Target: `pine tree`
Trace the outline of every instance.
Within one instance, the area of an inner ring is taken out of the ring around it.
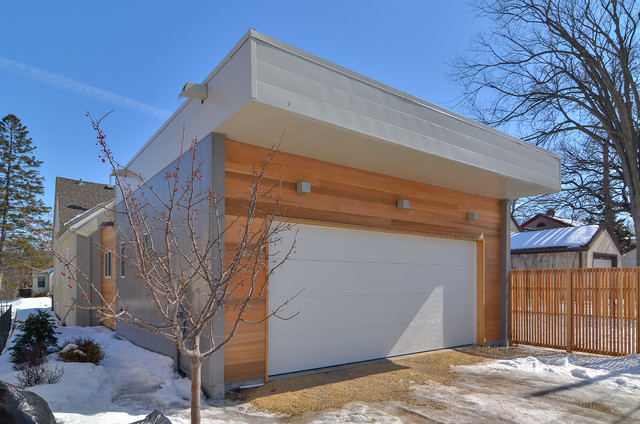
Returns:
[[[0,124],[0,287],[2,287],[4,273],[8,258],[10,241],[15,238],[22,238],[33,239],[30,223],[36,225],[42,222],[42,216],[50,210],[38,196],[44,194],[43,178],[39,173],[38,169],[42,163],[35,158],[34,152],[35,148],[26,128],[15,115],[9,114],[3,118]]]

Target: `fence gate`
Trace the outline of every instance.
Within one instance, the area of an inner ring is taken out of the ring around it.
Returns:
[[[579,269],[511,270],[511,306],[512,330],[511,339],[513,343],[523,344],[609,355],[623,355],[640,352],[640,338],[638,317],[640,268],[591,268]]]

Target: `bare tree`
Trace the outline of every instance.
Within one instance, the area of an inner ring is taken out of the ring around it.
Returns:
[[[265,187],[264,180],[267,169],[278,152],[278,142],[274,144],[261,164],[256,164],[244,204],[245,213],[231,222],[225,222],[224,198],[217,195],[216,186],[207,185],[202,161],[198,157],[199,143],[195,140],[164,173],[163,185],[153,185],[140,175],[133,176],[119,166],[108,147],[99,120],[92,119],[103,161],[111,165],[120,196],[116,202],[118,250],[115,254],[119,262],[123,262],[143,287],[156,312],[156,319],[142,319],[133,310],[116,306],[115,299],[105,299],[94,285],[88,286],[102,301],[102,305],[90,305],[103,318],[134,326],[169,340],[178,347],[181,354],[191,359],[191,423],[200,423],[201,366],[203,361],[228,344],[236,334],[240,323],[258,324],[277,314],[287,303],[277,306],[259,321],[249,321],[245,313],[265,295],[269,278],[288,258],[294,247],[290,245],[280,261],[268,263],[268,245],[280,241],[282,232],[293,231],[292,225],[278,218],[280,190],[280,183]],[[222,337],[214,332],[213,321],[225,315],[232,317],[233,327]],[[53,253],[63,262],[65,276],[69,277],[79,272],[72,259],[64,257],[64,253],[52,246]],[[234,232],[233,238],[238,240],[234,256],[225,258],[224,238]],[[83,292],[86,299],[90,294]]]
[[[459,59],[456,65],[457,74],[464,86],[467,100],[471,100],[486,122],[492,125],[518,124],[523,138],[544,146],[554,146],[561,140],[571,140],[595,148],[586,150],[606,151],[616,158],[620,176],[627,191],[626,195],[636,234],[640,236],[640,169],[639,164],[640,94],[637,87],[640,59],[636,34],[639,20],[638,7],[635,0],[483,0],[479,6],[480,13],[494,22],[494,29],[478,39],[473,52]]]
[[[621,174],[621,170],[617,156],[610,154],[610,146],[596,143],[579,143],[575,141],[568,143],[563,143],[556,148],[563,156],[562,167],[562,191],[560,192],[520,199],[512,205],[513,212],[519,219],[527,219],[537,213],[551,209],[558,215],[585,222],[606,222],[612,229],[617,219],[629,218],[630,210],[628,196],[628,191]]]

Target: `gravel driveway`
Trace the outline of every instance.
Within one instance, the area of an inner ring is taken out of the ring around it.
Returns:
[[[567,355],[557,351],[523,347],[501,348],[484,348],[474,347],[409,356],[400,359],[371,362],[314,374],[303,375],[272,381],[258,388],[234,392],[236,399],[250,404],[247,412],[262,411],[287,415],[280,417],[255,417],[254,422],[330,423],[345,422],[426,423],[531,423],[547,422],[568,423],[625,423],[640,422],[640,397],[636,394],[608,388],[588,379],[575,381],[547,375],[529,375],[525,379],[521,373],[499,370],[490,370],[483,366],[474,366],[491,360],[533,356],[563,357]]]

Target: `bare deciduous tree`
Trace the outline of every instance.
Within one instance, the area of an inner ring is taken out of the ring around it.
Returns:
[[[640,20],[636,0],[483,0],[479,7],[482,14],[494,22],[492,30],[477,40],[474,51],[459,60],[456,65],[457,73],[465,88],[466,96],[482,114],[482,120],[491,125],[518,124],[523,138],[544,146],[552,146],[560,140],[570,140],[595,146],[600,151],[609,146],[619,165],[620,175],[626,187],[629,207],[636,233],[640,236],[640,168],[639,164],[640,132],[640,93],[637,88],[640,61],[636,31]]]
[[[218,196],[215,185],[207,185],[203,165],[197,154],[198,142],[194,141],[165,172],[162,186],[152,184],[139,175],[133,177],[119,166],[108,147],[99,120],[92,119],[103,161],[110,164],[115,176],[115,184],[120,195],[116,202],[118,248],[114,254],[119,262],[135,273],[135,281],[143,286],[156,314],[156,319],[144,319],[127,307],[116,307],[115,299],[105,299],[95,285],[88,286],[102,301],[102,305],[90,305],[103,318],[134,326],[169,340],[178,347],[180,354],[190,358],[191,372],[191,423],[200,423],[201,368],[203,360],[213,355],[233,339],[241,323],[258,324],[277,314],[286,304],[278,305],[258,321],[248,321],[246,312],[265,295],[269,278],[288,258],[294,247],[290,245],[277,262],[268,262],[268,245],[280,240],[282,231],[294,231],[287,221],[278,218],[280,184],[264,187],[263,183],[267,170],[278,150],[278,142],[274,144],[261,164],[256,164],[244,204],[245,214],[225,223],[224,197]],[[53,252],[63,264],[65,275],[69,277],[80,271],[64,253],[52,246]],[[225,313],[232,317],[233,325],[222,337],[214,332],[213,320],[222,318]],[[225,257],[224,239],[231,234],[238,241],[233,257]],[[90,294],[83,292],[86,300]]]

